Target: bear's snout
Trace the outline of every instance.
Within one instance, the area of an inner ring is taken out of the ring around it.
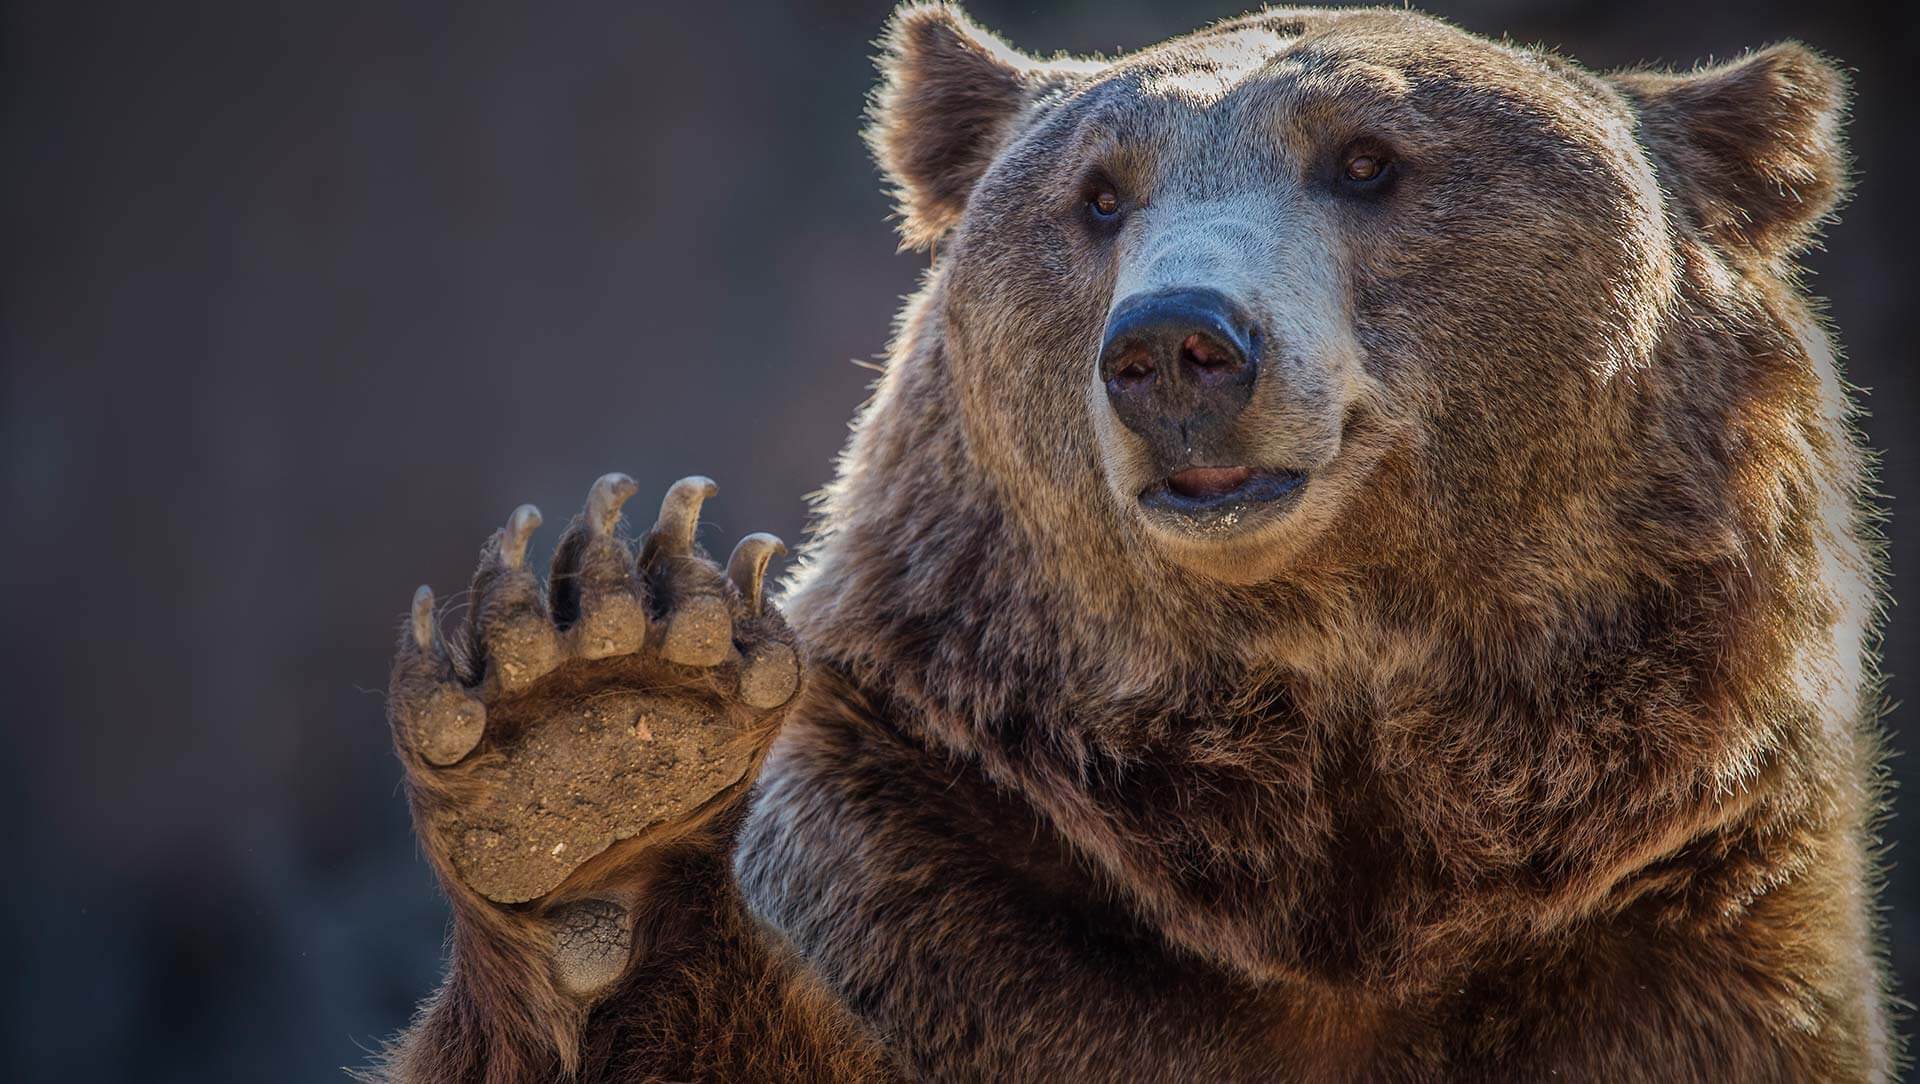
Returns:
[[[1258,376],[1260,334],[1247,310],[1213,289],[1182,288],[1137,294],[1122,301],[1109,318],[1100,357],[1100,372],[1112,410],[1123,424],[1148,442],[1172,466],[1180,466],[1194,440],[1223,434],[1249,402]]]

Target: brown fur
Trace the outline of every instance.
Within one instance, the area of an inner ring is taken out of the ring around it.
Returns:
[[[1803,46],[1781,45],[1705,73],[1593,75],[1562,59],[1488,42],[1403,10],[1259,12],[1107,65],[1031,61],[939,6],[903,8],[889,34],[871,141],[900,193],[904,238],[940,251],[829,491],[787,607],[811,666],[735,836],[721,817],[682,873],[647,880],[702,935],[659,939],[584,1026],[582,1070],[732,1079],[870,1078],[894,1072],[940,1079],[1311,1080],[1888,1080],[1897,1056],[1870,909],[1878,777],[1868,647],[1878,576],[1865,516],[1866,470],[1827,333],[1794,281],[1793,262],[1844,192],[1840,76]],[[1131,464],[1100,439],[1086,383],[1127,245],[1097,246],[1071,217],[1094,164],[1164,216],[1250,194],[1311,221],[1360,363],[1304,502],[1284,523],[1223,544],[1168,540],[1113,496]],[[1313,170],[1347,139],[1386,131],[1408,164],[1389,197],[1364,208],[1330,199]],[[405,1076],[466,1080],[480,1042],[455,1012]],[[470,987],[533,1048],[563,1014],[503,983]],[[484,968],[517,952],[503,926],[459,914],[454,968]],[[738,892],[710,863],[730,844]]]

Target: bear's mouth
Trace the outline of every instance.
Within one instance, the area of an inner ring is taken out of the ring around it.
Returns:
[[[1221,534],[1235,532],[1257,519],[1264,520],[1280,514],[1296,502],[1307,478],[1304,472],[1280,469],[1263,469],[1237,465],[1188,467],[1149,486],[1139,494],[1139,502],[1149,516],[1167,526],[1193,533]]]

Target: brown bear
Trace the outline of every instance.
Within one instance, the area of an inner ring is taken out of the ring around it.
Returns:
[[[1407,10],[1261,11],[1114,61],[1033,60],[941,5],[903,8],[887,34],[870,140],[898,195],[904,239],[938,253],[855,431],[780,611],[761,599],[775,539],[751,535],[723,569],[693,543],[704,478],[675,485],[636,556],[618,529],[631,479],[602,478],[542,582],[524,556],[538,513],[522,508],[483,552],[470,623],[444,641],[424,589],[395,664],[391,711],[419,833],[455,908],[449,976],[376,1073],[404,1080],[1607,1081],[1884,1081],[1897,1060],[1871,902],[1878,775],[1869,655],[1877,588],[1863,461],[1828,332],[1798,286],[1795,260],[1844,191],[1843,83],[1831,64],[1791,43],[1701,71],[1594,74],[1551,54],[1478,38]]]

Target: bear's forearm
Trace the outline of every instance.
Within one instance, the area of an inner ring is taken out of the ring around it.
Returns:
[[[768,1065],[778,1065],[780,1079],[854,1082],[888,1079],[876,1048],[851,1018],[777,942],[746,913],[731,877],[730,855],[737,812],[728,810],[699,832],[602,876],[594,886],[601,896],[624,896],[629,933],[620,947],[619,978],[589,997],[570,990],[569,962],[562,945],[583,927],[565,916],[601,905],[576,901],[525,912],[497,908],[462,894],[454,899],[455,924],[447,979],[387,1058],[389,1080],[427,1083],[551,1079],[567,1072],[629,1080],[752,1079]]]
[[[903,865],[885,898],[848,893],[830,901],[873,930],[880,915],[910,915],[884,936],[854,940],[800,931],[809,961],[874,1031],[886,1035],[891,1054],[914,1076],[931,1079],[1112,1081],[1281,1079],[1288,1052],[1245,1027],[1254,1018],[1238,1017],[1227,1008],[1249,992],[1231,979],[1182,966],[1150,946],[1123,943],[1082,926],[1085,916],[1061,914],[1053,921],[1036,908],[979,884],[911,897],[899,895],[915,872]],[[803,897],[830,881],[849,882],[835,871],[822,871],[822,880],[800,888]]]
[[[447,974],[439,990],[422,1005],[412,1025],[391,1044],[381,1064],[378,1078],[400,1084],[446,1084],[554,1078],[577,1060],[582,1008],[558,992],[552,980],[550,943],[530,923],[470,910],[456,900]]]
[[[846,704],[817,701],[802,706],[774,748],[735,860],[741,889],[753,910],[799,948],[827,986],[877,1033],[907,1070],[945,1079],[1234,1080],[1250,1062],[1269,1072],[1282,1054],[1231,1021],[1226,1008],[1250,989],[1162,951],[1022,809],[973,779],[914,752],[883,725],[865,725]],[[848,837],[868,841],[856,849],[837,844]]]
[[[1643,1084],[1681,1079],[1786,1084],[1802,1081],[1865,1082],[1892,1078],[1889,1041],[1864,913],[1845,914],[1853,903],[1824,883],[1827,873],[1815,870],[1776,888],[1744,914],[1710,927],[1672,927],[1664,921],[1626,921],[1578,935],[1554,963],[1536,956],[1533,964],[1479,986],[1474,1001],[1527,1007],[1517,1013],[1463,1020],[1457,1034],[1472,1036],[1456,1060],[1481,1069],[1476,1079],[1604,1080]],[[1823,933],[1812,938],[1800,924],[1811,917]]]

